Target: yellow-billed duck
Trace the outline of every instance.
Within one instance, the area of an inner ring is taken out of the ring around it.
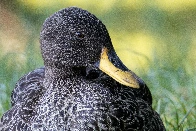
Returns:
[[[35,70],[22,77],[17,83],[12,93],[11,98],[12,108],[5,113],[1,119],[0,128],[3,131],[39,131],[125,131],[164,131],[165,129],[161,119],[157,112],[152,109],[152,97],[150,92],[143,80],[142,80],[122,63],[115,52],[108,32],[105,26],[97,17],[85,10],[75,7],[68,7],[57,12],[45,20],[40,36],[41,51],[44,62],[44,67]]]

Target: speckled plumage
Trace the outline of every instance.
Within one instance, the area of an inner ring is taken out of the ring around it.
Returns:
[[[150,91],[143,81],[138,77],[140,88],[136,89],[122,85],[100,70],[94,65],[99,61],[102,48],[106,46],[109,50],[110,61],[117,67],[124,70],[128,70],[120,61],[114,50],[107,30],[101,21],[99,20],[93,15],[86,11],[76,7],[71,7],[59,11],[50,17],[44,22],[40,40],[41,45],[41,49],[45,67],[40,68],[33,71],[22,77],[18,82],[12,93],[11,99],[12,107],[10,110],[5,113],[1,119],[0,128],[3,131],[11,130],[28,131],[35,131],[39,130],[48,131],[99,131],[130,131],[134,130],[143,131],[164,131],[165,129],[163,124],[159,116],[152,108],[152,99]]]

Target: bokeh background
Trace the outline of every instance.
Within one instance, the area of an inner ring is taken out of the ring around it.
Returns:
[[[196,62],[196,0],[106,0],[55,0],[1,0],[0,3],[0,117],[11,107],[10,100],[10,96],[15,84],[19,78],[30,71],[43,65],[42,59],[39,46],[39,33],[44,20],[55,12],[63,8],[71,6],[77,6],[87,10],[97,16],[106,25],[117,53],[126,66],[140,76],[148,84],[153,96],[153,107],[161,116],[167,130],[174,130],[178,131],[185,130],[189,131],[196,130]]]

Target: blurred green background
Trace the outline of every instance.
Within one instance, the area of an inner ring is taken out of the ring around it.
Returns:
[[[44,20],[55,12],[63,8],[71,6],[77,6],[87,10],[97,16],[106,26],[109,32],[115,49],[117,53],[126,66],[140,76],[148,84],[153,96],[153,107],[161,116],[167,130],[187,130],[192,131],[196,126],[196,39],[196,0],[106,0],[55,0],[1,0],[0,3],[0,117],[11,107],[10,98],[11,92],[19,78],[30,71],[43,65],[39,45],[39,33]]]

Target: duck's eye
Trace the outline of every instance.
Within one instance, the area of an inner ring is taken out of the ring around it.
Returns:
[[[77,38],[84,38],[85,36],[83,33],[79,32],[78,32],[75,34],[79,37]]]

